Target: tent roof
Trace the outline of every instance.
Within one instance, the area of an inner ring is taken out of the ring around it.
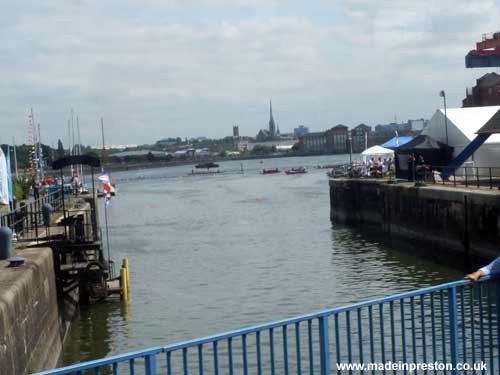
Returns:
[[[500,106],[485,106],[481,107],[455,108],[447,108],[447,117],[471,142],[477,136],[477,132],[500,110]],[[487,139],[485,143],[500,143],[500,134],[493,134]],[[444,109],[439,110],[444,116]]]
[[[398,150],[419,149],[423,150],[424,149],[441,149],[447,146],[426,135],[419,135],[409,142],[402,146],[398,148]]]
[[[496,134],[500,133],[500,111],[499,109],[486,123],[486,124],[477,131],[478,134]]]
[[[390,149],[382,147],[378,145],[374,146],[373,146],[365,150],[360,154],[365,155],[381,155],[394,154],[394,151]]]
[[[397,148],[411,141],[413,138],[409,136],[402,136],[400,137],[395,137],[382,144],[381,147],[388,148]]]

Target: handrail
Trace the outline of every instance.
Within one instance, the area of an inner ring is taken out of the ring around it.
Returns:
[[[93,370],[97,373],[106,366],[112,366],[113,373],[117,373],[118,365],[123,363],[130,367],[130,374],[134,373],[135,359],[144,360],[144,368],[147,375],[157,375],[157,354],[166,353],[167,374],[172,373],[172,353],[180,353],[182,360],[180,365],[186,372],[191,363],[198,364],[201,374],[205,365],[203,354],[204,345],[212,344],[213,365],[217,374],[220,365],[219,360],[218,343],[224,343],[227,347],[228,365],[231,373],[233,366],[233,340],[241,341],[241,354],[244,373],[248,373],[247,335],[256,334],[257,345],[253,356],[257,355],[257,363],[253,365],[261,372],[263,365],[261,351],[264,347],[260,340],[264,337],[261,332],[269,332],[270,367],[274,370],[278,353],[274,351],[277,328],[282,328],[283,347],[279,354],[285,374],[293,359],[289,360],[287,330],[288,326],[295,325],[296,365],[300,371],[301,365],[301,337],[299,333],[300,323],[307,323],[309,350],[309,367],[319,366],[321,374],[330,374],[330,358],[335,354],[338,363],[343,357],[340,352],[343,341],[347,340],[348,359],[352,361],[355,357],[362,362],[363,356],[363,348],[366,344],[363,334],[369,327],[370,351],[373,359],[374,341],[374,320],[378,317],[380,330],[382,359],[386,353],[385,343],[389,346],[385,331],[390,331],[390,343],[392,343],[392,358],[395,359],[400,349],[395,344],[395,340],[402,341],[401,352],[404,361],[412,352],[414,361],[417,357],[415,325],[421,324],[422,335],[418,340],[424,340],[424,348],[426,344],[426,331],[432,323],[432,351],[436,360],[436,344],[442,345],[442,360],[457,363],[459,358],[466,360],[465,314],[465,287],[470,287],[468,296],[471,318],[477,303],[481,319],[481,342],[483,346],[483,325],[484,316],[488,315],[490,331],[492,322],[491,305],[491,284],[495,282],[496,304],[500,298],[500,286],[499,277],[486,276],[478,280],[478,293],[475,297],[473,285],[467,280],[455,281],[379,298],[263,324],[243,328],[219,334],[96,360],[38,373],[35,375],[60,375],[78,373],[87,370]],[[328,321],[330,316],[334,316],[335,340],[329,341],[330,331]],[[314,343],[313,320],[318,330],[319,348],[313,349]],[[188,349],[197,349],[199,359],[190,361],[188,357]],[[391,313],[384,330],[384,310]],[[488,302],[488,314],[483,314],[483,299]],[[345,319],[346,326],[338,327],[341,314]],[[492,349],[490,345],[490,365],[494,367]],[[400,303],[399,310],[400,314],[395,314],[395,303]],[[409,308],[410,314],[404,311],[406,302],[410,302]],[[405,331],[412,341],[405,342]],[[368,319],[363,329],[362,321],[364,316]],[[431,310],[431,314],[424,314],[424,308]],[[425,319],[432,319],[426,329]],[[459,339],[463,341],[463,356],[462,353]],[[420,309],[421,313],[416,319],[415,312]],[[319,359],[313,362],[313,355],[318,355]],[[476,335],[472,322],[472,337]],[[399,331],[394,327],[395,323],[400,325]],[[359,345],[357,355],[353,348]],[[351,322],[351,312],[356,319]],[[483,289],[487,289],[487,295],[482,293]],[[434,302],[435,296],[439,297],[439,301]],[[482,346],[481,350],[483,361],[484,351]],[[332,351],[331,345],[335,346],[336,350]],[[341,336],[345,331],[345,340]],[[378,312],[374,317],[375,307]],[[448,353],[444,350],[448,345]],[[425,348],[423,356],[426,360]],[[459,318],[462,324],[459,328]]]

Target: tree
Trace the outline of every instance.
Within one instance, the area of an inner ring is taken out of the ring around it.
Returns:
[[[61,158],[65,156],[65,152],[63,144],[61,140],[59,139],[56,153],[56,157],[57,159]]]

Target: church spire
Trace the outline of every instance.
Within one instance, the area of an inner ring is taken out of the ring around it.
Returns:
[[[270,98],[270,115],[269,128],[269,132],[271,137],[275,137],[276,133],[276,128],[273,116],[272,109],[272,101]]]

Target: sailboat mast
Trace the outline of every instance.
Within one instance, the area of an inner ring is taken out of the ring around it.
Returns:
[[[105,143],[104,132],[103,117],[101,117],[101,124],[102,142],[102,152],[101,154],[102,164],[104,167],[106,155],[105,152]]]
[[[78,144],[77,149],[78,151],[78,155],[81,155],[81,140],[79,122],[79,118],[77,115],[76,119],[77,129],[77,135],[78,139],[77,140]],[[83,166],[84,165],[80,164],[80,169],[79,174],[83,185],[85,184],[83,172]]]
[[[13,138],[13,142],[14,158],[15,176],[16,180],[18,180],[18,171],[17,160],[17,156],[16,147],[15,138]]]
[[[70,120],[67,121],[68,138],[68,155],[71,156],[71,137],[70,124]]]
[[[110,251],[108,221],[107,209],[106,204],[104,209],[105,219],[105,224],[106,240],[107,244],[108,260],[109,265],[110,263]],[[105,155],[105,143],[104,132],[103,117],[101,117],[101,124],[102,144],[102,162],[101,164],[104,171]]]
[[[38,159],[40,170],[40,177],[43,182],[44,178],[44,171],[43,152],[41,140],[41,127],[39,123],[38,125]]]
[[[31,113],[31,128],[33,140],[34,158],[32,166],[34,169],[35,181],[38,180],[39,151],[38,148],[37,139],[36,141],[37,135],[33,108],[30,109]]]

